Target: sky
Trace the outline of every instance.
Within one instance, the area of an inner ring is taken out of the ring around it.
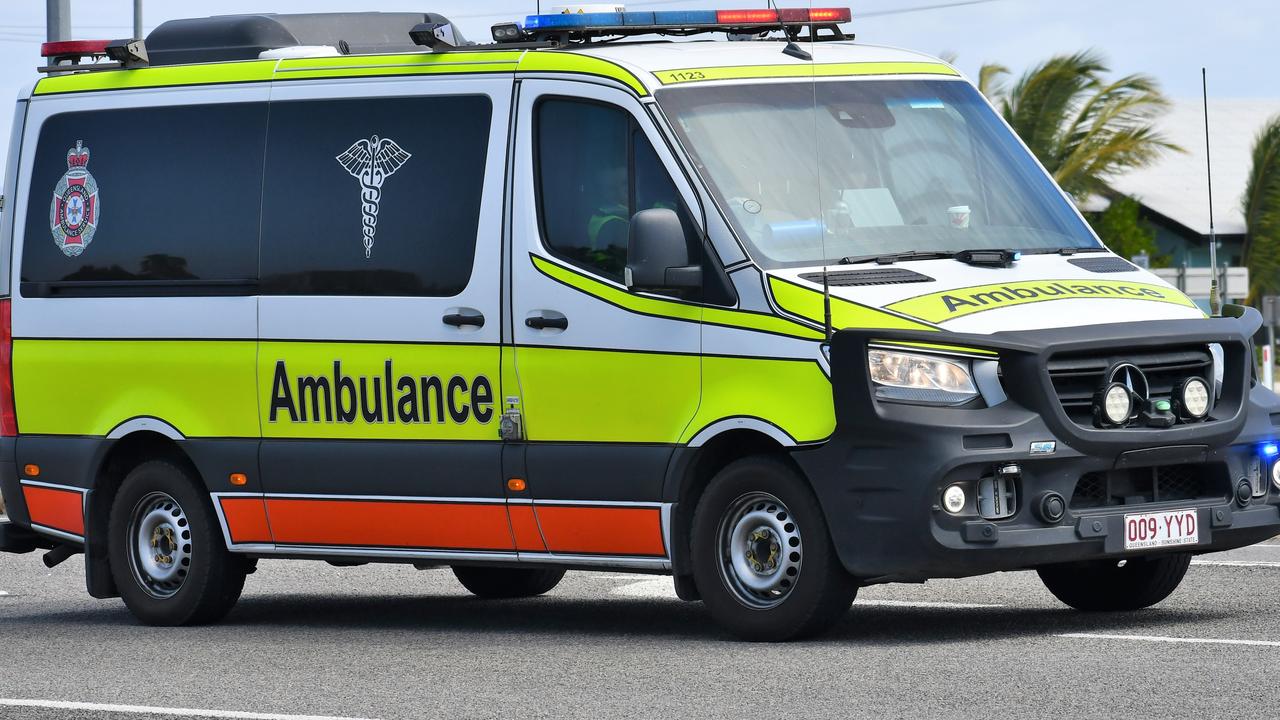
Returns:
[[[959,69],[973,76],[984,62],[998,62],[1017,72],[1052,55],[1094,48],[1104,53],[1116,74],[1143,73],[1154,75],[1171,98],[1198,98],[1201,66],[1209,68],[1210,94],[1218,98],[1252,98],[1273,102],[1280,113],[1280,78],[1269,59],[1273,53],[1275,28],[1280,27],[1280,0],[976,0],[957,7],[925,9],[957,0],[814,0],[820,6],[852,4],[854,20],[850,28],[862,42],[956,56]],[[346,0],[145,0],[144,30],[170,18],[250,12],[331,12],[365,9],[438,12],[450,17],[471,40],[487,40],[492,23],[517,19],[533,12],[536,0],[383,0],[370,4]],[[0,4],[0,98],[12,98],[38,77],[39,45],[44,36],[45,3],[38,0],[3,0]],[[130,35],[132,0],[71,0],[73,38],[118,38]],[[660,0],[626,3],[630,10],[764,7],[764,0]],[[12,110],[5,99],[0,114],[0,168],[7,148]],[[808,7],[808,0],[776,0],[779,7]],[[543,0],[544,9],[566,1]]]

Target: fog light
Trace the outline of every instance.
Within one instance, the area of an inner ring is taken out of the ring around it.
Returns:
[[[1271,472],[1271,476],[1273,484],[1277,489],[1280,489],[1280,462],[1277,462],[1272,465]]]
[[[1134,411],[1134,396],[1127,387],[1119,383],[1112,383],[1095,394],[1093,406],[1095,425],[1099,427],[1121,427],[1127,424]]]
[[[945,490],[943,494],[943,505],[945,510],[952,514],[958,514],[965,508],[966,502],[966,495],[962,487],[958,485],[952,485]]]
[[[1175,390],[1173,396],[1176,414],[1181,418],[1192,420],[1202,420],[1207,414],[1210,407],[1210,390],[1207,382],[1200,377],[1192,377],[1183,381]]]

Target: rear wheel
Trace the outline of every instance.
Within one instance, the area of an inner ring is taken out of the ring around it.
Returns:
[[[113,578],[127,607],[143,624],[169,626],[210,623],[219,620],[234,606],[242,590],[249,564],[227,551],[208,496],[201,490],[198,481],[180,467],[167,461],[155,460],[141,464],[127,475],[112,506],[109,522],[108,550]]]
[[[769,457],[753,457],[731,463],[713,479],[698,504],[693,521],[692,540],[692,563],[697,587],[714,620],[739,637],[753,641],[784,641],[825,631],[849,609],[858,588],[838,560],[820,506],[805,482],[788,463]]]
[[[544,594],[556,587],[565,574],[565,569],[549,568],[516,568],[461,566],[454,566],[452,570],[459,581],[466,589],[478,597],[494,599],[504,599],[532,597]]]
[[[1179,586],[1189,567],[1191,556],[1185,553],[1157,557],[1094,561],[1048,566],[1039,569],[1040,578],[1052,594],[1065,604],[1082,611],[1132,611],[1148,607],[1164,600]]]

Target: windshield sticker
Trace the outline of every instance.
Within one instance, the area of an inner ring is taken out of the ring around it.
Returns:
[[[375,236],[382,184],[413,156],[389,138],[381,138],[376,134],[367,139],[360,139],[335,158],[361,185],[362,213],[362,238],[366,259],[370,259]]]
[[[78,139],[75,146],[67,152],[67,170],[54,188],[50,218],[53,240],[67,257],[73,258],[82,254],[91,242],[100,219],[101,205],[97,183],[87,168],[91,151]]]
[[[1055,300],[1078,299],[1113,300],[1137,300],[1169,303],[1193,308],[1197,306],[1180,292],[1163,286],[1136,282],[1106,281],[1044,280],[1040,281],[1024,281],[954,289],[911,298],[888,305],[886,309],[934,323],[943,322],[976,313],[1003,307]]]

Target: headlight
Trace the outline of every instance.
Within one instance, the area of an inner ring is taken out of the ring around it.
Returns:
[[[967,361],[947,359],[939,357],[877,349],[871,349],[868,353],[870,378],[875,385],[875,396],[881,399],[932,404],[956,405],[964,403],[979,396]]]

